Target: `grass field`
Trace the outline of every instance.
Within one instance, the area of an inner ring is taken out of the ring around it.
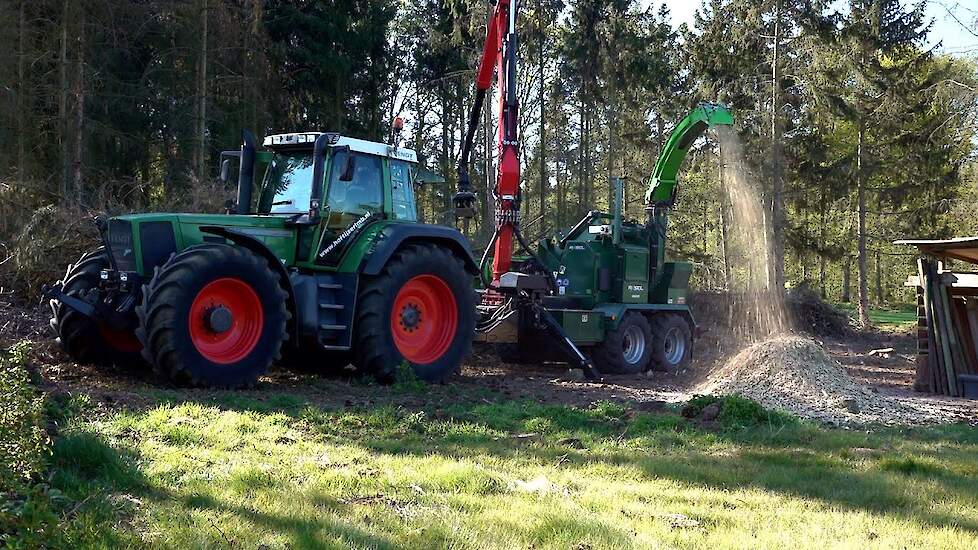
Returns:
[[[917,323],[917,319],[916,306],[912,304],[900,304],[885,308],[870,307],[870,319],[873,324],[882,328],[901,328],[913,326]],[[856,306],[854,303],[837,303],[835,306],[845,311],[854,317],[858,317]]]
[[[57,543],[73,547],[240,548],[809,548],[978,548],[978,431],[974,427],[952,426],[937,429],[858,431],[822,428],[777,416],[753,428],[704,429],[669,409],[641,412],[601,401],[585,409],[513,399],[485,390],[457,397],[446,405],[437,398],[452,388],[403,385],[378,389],[372,404],[348,406],[311,403],[294,394],[209,392],[202,393],[152,392],[153,403],[130,410],[93,409],[76,395],[66,407],[74,412],[54,447],[52,485],[72,502]],[[416,406],[394,405],[390,395],[419,394]]]

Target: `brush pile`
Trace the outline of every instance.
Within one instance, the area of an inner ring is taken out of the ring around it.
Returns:
[[[846,337],[852,334],[851,321],[848,314],[822,299],[817,292],[807,287],[801,286],[790,289],[783,298],[788,324],[794,329],[819,337]],[[752,317],[751,309],[757,310],[757,299],[765,300],[763,296],[752,296],[742,292],[720,292],[700,291],[692,294],[690,302],[695,318],[709,327],[739,333],[758,332],[749,324]],[[746,322],[748,326],[741,326]]]
[[[800,417],[836,425],[849,424],[926,424],[938,421],[930,411],[916,409],[892,397],[878,393],[850,376],[819,344],[808,338],[791,335],[781,335],[753,345],[743,350],[716,371],[696,389],[696,393],[728,395],[735,394],[755,400],[768,408],[784,411]]]
[[[813,335],[819,336],[846,337],[852,333],[848,314],[822,299],[817,292],[805,286],[799,286],[791,289],[787,292],[785,303],[793,326]]]

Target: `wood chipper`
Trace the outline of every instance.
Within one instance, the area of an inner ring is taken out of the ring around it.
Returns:
[[[677,175],[688,149],[710,126],[734,124],[730,112],[720,104],[702,104],[691,112],[674,128],[651,173],[645,195],[646,220],[623,220],[623,186],[620,178],[615,178],[616,199],[611,213],[591,210],[574,227],[541,240],[533,246],[526,242],[520,230],[519,142],[515,11],[508,0],[498,1],[487,28],[487,37],[477,74],[476,94],[458,167],[459,188],[455,196],[456,216],[465,223],[474,215],[475,197],[468,178],[469,154],[484,99],[495,72],[499,93],[498,134],[499,161],[493,199],[496,207],[494,235],[482,256],[479,272],[483,282],[477,340],[499,343],[504,359],[515,363],[570,359],[592,377],[600,373],[637,373],[653,367],[665,370],[679,370],[689,361],[696,325],[686,300],[692,265],[686,262],[665,261],[668,213],[675,203],[679,187]],[[514,261],[514,242],[524,255]]]

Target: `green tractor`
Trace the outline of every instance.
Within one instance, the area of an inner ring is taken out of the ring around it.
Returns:
[[[239,158],[237,201],[223,214],[190,214],[170,213],[125,215],[98,222],[103,245],[69,266],[63,280],[45,291],[53,309],[52,325],[65,352],[77,362],[129,364],[148,363],[161,375],[181,384],[224,387],[248,387],[285,353],[326,368],[351,364],[382,381],[392,381],[399,366],[408,363],[423,380],[437,381],[456,370],[470,349],[476,316],[472,280],[478,269],[464,237],[454,228],[418,223],[413,188],[423,172],[414,151],[388,144],[359,140],[333,133],[271,134],[258,149],[252,134],[245,132],[240,150],[222,153],[221,174],[226,181],[232,158]]]

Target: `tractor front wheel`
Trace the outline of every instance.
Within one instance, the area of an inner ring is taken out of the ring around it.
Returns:
[[[144,345],[144,352],[158,373],[180,384],[234,388],[251,386],[278,359],[286,333],[288,314],[285,305],[287,296],[266,260],[243,248],[221,244],[206,244],[189,248],[173,257],[157,271],[149,284],[143,288],[144,299],[137,311],[141,322],[137,333]]]
[[[647,370],[651,354],[651,347],[652,337],[648,321],[642,314],[635,312],[628,312],[622,318],[616,330],[609,331],[602,342],[595,347],[591,355],[596,367],[601,373],[610,374],[637,374]]]
[[[655,369],[672,373],[678,372],[684,369],[691,358],[692,346],[692,333],[688,322],[677,314],[659,314],[653,315],[652,328],[653,335],[652,344],[652,359]]]
[[[361,287],[356,326],[355,364],[384,384],[395,380],[398,365],[407,362],[418,378],[431,382],[438,382],[457,369],[470,349],[474,331],[475,317],[474,296],[468,275],[461,260],[445,249],[433,245],[411,244],[395,253],[379,275],[365,280]]]
[[[131,330],[116,330],[101,322],[88,317],[63,304],[57,300],[50,300],[53,315],[49,323],[58,335],[58,343],[71,359],[79,363],[93,363],[101,365],[136,366],[143,364],[140,352],[142,346]],[[105,298],[98,290],[101,270],[110,268],[108,254],[103,246],[85,254],[76,263],[69,266],[64,277],[62,291],[68,295],[92,303]]]

